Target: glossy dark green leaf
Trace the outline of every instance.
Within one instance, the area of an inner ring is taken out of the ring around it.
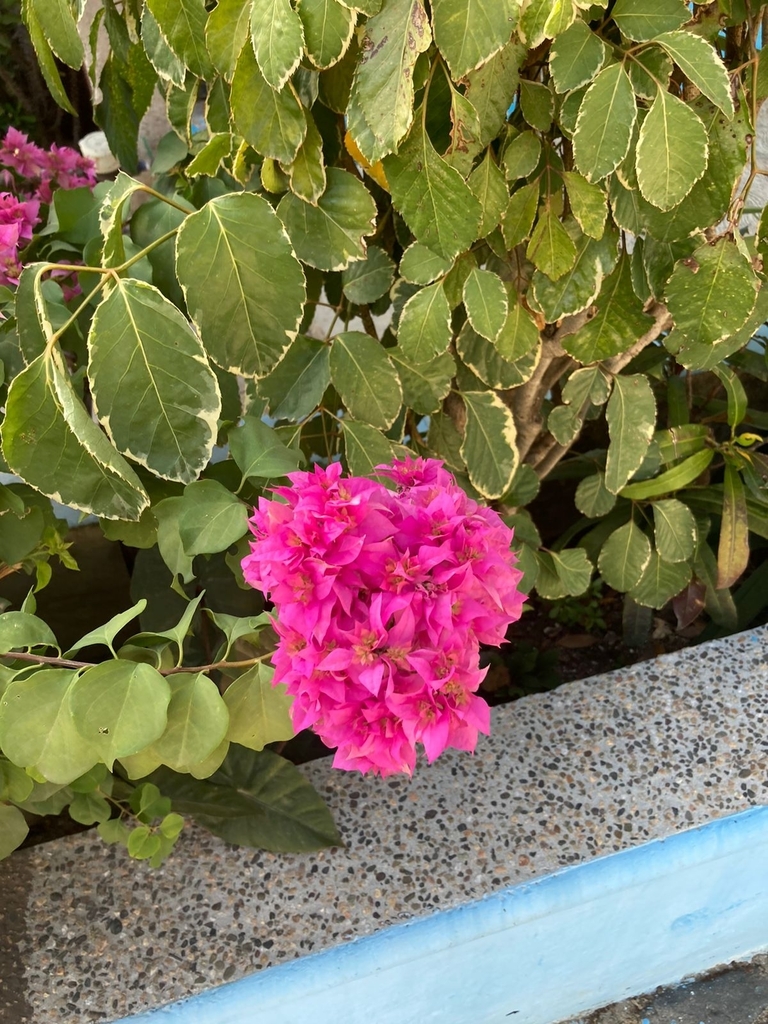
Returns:
[[[177,811],[191,816],[217,836],[237,845],[253,846],[276,851],[309,851],[342,843],[325,804],[298,769],[286,760],[269,751],[255,752],[234,744],[221,767],[211,779],[204,782],[162,771],[155,776],[163,792],[170,796]]]

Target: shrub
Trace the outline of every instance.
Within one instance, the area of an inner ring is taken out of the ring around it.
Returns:
[[[674,598],[688,620],[703,606],[721,626],[737,625],[731,588],[746,570],[752,546],[768,539],[764,323],[768,307],[763,271],[768,221],[747,232],[741,218],[760,168],[754,138],[760,104],[768,92],[768,63],[757,50],[764,8],[733,0],[689,6],[678,0],[523,0],[480,6],[453,0],[238,0],[207,8],[202,0],[134,0],[98,13],[112,44],[99,78],[98,118],[124,168],[117,180],[75,200],[57,192],[47,226],[31,244],[18,289],[7,304],[2,349],[8,383],[2,438],[7,467],[36,491],[99,517],[106,536],[136,548],[135,607],[86,640],[107,647],[110,660],[83,671],[28,608],[4,616],[4,702],[0,739],[7,758],[6,817],[50,799],[105,820],[111,799],[139,818],[137,839],[114,817],[100,827],[135,854],[160,859],[171,841],[163,795],[227,838],[283,846],[335,841],[335,832],[305,787],[296,838],[254,827],[251,796],[289,765],[262,747],[291,733],[285,694],[269,685],[274,635],[257,596],[240,590],[249,509],[277,479],[305,464],[342,462],[358,478],[404,455],[441,459],[471,499],[490,503],[513,529],[524,589],[551,600],[584,594],[596,574],[633,608],[661,608]],[[52,54],[76,68],[85,57],[73,17],[51,18],[49,4],[28,0],[24,13],[49,87],[59,103],[67,103]],[[156,190],[136,180],[138,124],[157,86],[164,93],[173,130],[158,150]],[[68,728],[120,777],[82,782],[57,745]],[[66,303],[49,273],[72,266],[72,253],[83,257],[81,300]],[[113,640],[132,615],[142,615],[142,632],[113,649]],[[561,497],[567,480],[575,491],[571,511]]]

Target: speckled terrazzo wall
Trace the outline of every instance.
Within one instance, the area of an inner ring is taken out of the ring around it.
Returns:
[[[332,771],[326,761],[304,769],[330,802],[348,847],[309,855],[276,855],[229,847],[199,829],[189,828],[172,858],[158,871],[128,863],[123,853],[82,835],[20,853],[0,865],[0,1019],[3,1024],[69,1024],[109,1020],[163,1004],[252,972],[434,910],[452,907],[512,884],[768,801],[768,630],[763,628],[529,698],[494,712],[493,737],[481,740],[475,757],[450,752],[431,767],[421,765],[413,781],[365,779]]]

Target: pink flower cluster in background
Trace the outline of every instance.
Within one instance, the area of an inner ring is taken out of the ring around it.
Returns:
[[[438,460],[415,459],[376,468],[394,487],[365,478],[342,478],[340,464],[288,475],[292,486],[274,489],[282,501],[262,498],[250,524],[256,539],[242,564],[246,580],[271,598],[276,608],[279,645],[274,655],[275,683],[283,682],[294,699],[291,716],[296,730],[311,727],[329,747],[337,747],[334,766],[387,775],[414,770],[417,744],[422,744],[430,763],[448,746],[474,751],[479,732],[489,733],[489,707],[476,693],[486,671],[479,668],[479,644],[501,645],[508,625],[520,617],[524,596],[517,590],[520,578],[510,546],[513,534],[496,512],[470,500]]]
[[[0,146],[0,190],[0,228],[0,285],[16,285],[22,269],[19,254],[31,240],[34,229],[40,221],[39,212],[42,204],[49,204],[56,188],[92,187],[97,182],[94,163],[70,148],[53,144],[47,152],[28,140],[27,135],[10,126]]]

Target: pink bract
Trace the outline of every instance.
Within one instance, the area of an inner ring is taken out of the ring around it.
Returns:
[[[502,643],[509,624],[520,617],[524,597],[517,588],[522,577],[510,548],[513,534],[496,512],[469,499],[438,460],[410,459],[376,469],[390,484],[364,478],[343,477],[340,463],[288,475],[292,485],[275,489],[278,500],[261,499],[249,525],[256,538],[242,564],[246,580],[274,601],[279,645],[274,655],[275,683],[284,683],[293,697],[292,716],[295,729],[312,728],[328,746],[336,748],[334,766],[386,775],[414,770],[417,744],[422,746],[430,763],[448,746],[474,751],[479,732],[489,732],[489,708],[476,692],[486,672],[479,668],[479,645]]]

